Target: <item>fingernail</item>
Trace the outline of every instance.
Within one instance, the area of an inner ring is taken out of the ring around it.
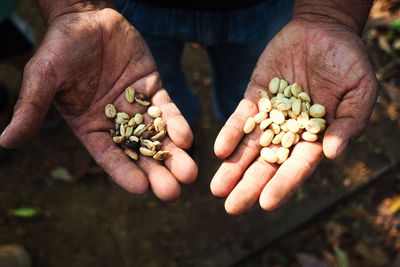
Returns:
[[[337,152],[336,158],[340,156],[341,155],[343,151],[346,147],[348,143],[348,141],[346,141],[342,143],[338,149]]]

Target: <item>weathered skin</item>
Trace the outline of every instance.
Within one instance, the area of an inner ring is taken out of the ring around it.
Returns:
[[[324,18],[323,22],[308,16],[298,16],[293,19],[268,45],[261,56],[251,78],[244,98],[218,135],[215,145],[215,154],[225,160],[215,175],[211,183],[211,191],[217,197],[227,197],[225,207],[228,213],[237,215],[251,208],[258,199],[262,208],[266,210],[272,210],[283,204],[316,168],[324,154],[329,158],[337,158],[350,140],[358,136],[364,131],[377,96],[377,82],[365,49],[355,29],[341,23]],[[289,83],[298,82],[311,97],[313,102],[325,105],[327,112],[326,117],[328,125],[321,144],[302,141],[295,146],[289,158],[280,167],[263,161],[259,156],[260,146],[258,142],[261,133],[259,129],[243,138],[243,126],[247,118],[257,113],[258,89],[268,90],[268,83],[274,76],[286,79]]]
[[[93,10],[86,8],[85,11],[75,11],[50,17],[46,35],[40,47],[25,68],[23,82],[18,102],[15,107],[12,121],[0,139],[0,145],[7,148],[15,148],[29,141],[39,130],[49,107],[53,100],[57,108],[69,125],[74,133],[88,150],[98,164],[120,185],[128,191],[137,194],[144,193],[148,188],[149,184],[156,195],[166,201],[176,200],[180,193],[179,182],[190,183],[194,181],[197,175],[197,167],[194,161],[182,150],[190,147],[193,139],[192,133],[187,123],[162,86],[156,66],[146,44],[138,32],[117,12],[109,7]],[[132,115],[138,112],[144,112],[145,108],[138,104],[130,104],[125,100],[124,89],[130,85],[150,97],[152,104],[161,107],[163,117],[166,121],[169,137],[163,142],[165,150],[171,151],[172,156],[165,160],[165,166],[154,159],[142,157],[135,165],[113,142],[107,130],[114,127],[114,123],[105,117],[104,108],[106,104],[111,103],[119,110],[124,111]]]
[[[361,134],[367,124],[377,93],[377,86],[374,74],[359,36],[372,1],[362,0],[355,1],[337,0],[328,1],[308,0],[296,0],[294,18],[267,46],[255,69],[243,100],[221,131],[215,143],[215,152],[218,157],[226,159],[212,180],[211,189],[215,196],[228,197],[225,204],[227,212],[235,215],[246,211],[259,199],[261,207],[267,211],[280,206],[314,170],[324,154],[329,158],[335,158],[342,152],[349,140]],[[197,166],[182,149],[190,147],[193,137],[188,125],[162,86],[158,72],[147,46],[136,30],[118,13],[110,8],[112,1],[90,0],[37,0],[48,27],[48,31],[41,46],[26,67],[19,100],[15,107],[12,121],[0,138],[0,145],[7,148],[20,146],[32,138],[40,128],[48,108],[53,101],[76,135],[98,163],[104,168],[119,185],[133,193],[144,193],[150,185],[154,193],[160,198],[167,201],[176,199],[180,193],[179,182],[188,183],[193,182],[197,175]],[[243,138],[243,126],[247,118],[257,113],[257,89],[266,89],[271,78],[278,76],[292,83],[296,81],[311,95],[313,102],[323,104],[327,109],[328,126],[322,144],[305,142],[298,143],[289,158],[279,168],[260,159],[259,130]],[[163,148],[173,154],[165,162],[165,166],[155,160],[142,157],[135,165],[112,141],[107,130],[114,124],[104,116],[104,106],[111,102],[118,109],[132,114],[145,111],[143,106],[128,104],[124,98],[124,89],[130,85],[149,96],[153,105],[159,106],[166,121],[169,138],[163,141]]]

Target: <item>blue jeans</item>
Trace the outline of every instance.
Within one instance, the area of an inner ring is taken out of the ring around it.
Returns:
[[[265,2],[248,8],[218,12],[208,12],[171,8],[162,8],[127,0],[115,0],[117,10],[140,32],[150,48],[159,70],[164,87],[190,124],[194,123],[200,108],[199,102],[185,80],[180,63],[182,53],[185,42],[194,42],[204,46],[208,54],[211,65],[212,77],[214,87],[213,96],[214,115],[222,123],[226,121],[234,110],[243,96],[255,65],[261,53],[267,44],[283,26],[287,24],[291,16],[294,0],[269,0]]]

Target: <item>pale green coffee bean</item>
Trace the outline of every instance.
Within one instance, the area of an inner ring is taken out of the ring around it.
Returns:
[[[286,132],[282,131],[280,131],[277,135],[276,134],[272,140],[272,143],[275,144],[280,144],[282,140],[282,139]]]
[[[305,131],[304,133],[303,131],[302,138],[303,140],[312,142],[317,140],[318,139],[318,135],[313,133],[311,133],[307,131]]]
[[[147,131],[147,126],[144,124],[139,124],[135,129],[133,133],[133,135],[137,136],[138,137],[142,136],[144,133],[145,132]]]
[[[304,129],[305,127],[306,122],[309,120],[309,117],[307,113],[305,112],[301,112],[297,118],[297,123],[298,121],[299,127],[300,129]]]
[[[157,118],[161,116],[161,109],[159,107],[155,106],[150,106],[147,111],[148,115],[153,118]]]
[[[283,93],[286,87],[288,87],[288,82],[286,80],[282,79],[281,78],[278,91],[279,93]]]
[[[291,90],[291,86],[289,86],[285,88],[283,94],[284,92],[284,95],[288,98],[290,98],[292,95]]]
[[[288,148],[292,146],[293,145],[296,138],[295,134],[292,132],[288,132],[284,134],[281,141],[282,146]]]
[[[155,145],[151,140],[145,139],[141,141],[141,146],[146,148],[150,150],[157,150],[155,149]]]
[[[260,98],[265,98],[269,99],[269,95],[268,95],[267,91],[259,89],[258,91],[259,93]]]
[[[296,133],[298,132],[300,128],[298,123],[297,120],[293,119],[288,119],[286,125],[287,123],[288,130],[291,132]]]
[[[140,92],[138,92],[135,94],[135,98],[136,102],[144,106],[149,106],[150,104],[150,100],[147,96]]]
[[[299,93],[297,97],[301,99],[302,101],[310,103],[311,101],[310,97],[306,92],[302,92],[300,93]]]
[[[128,122],[129,120],[129,115],[127,113],[123,112],[118,112],[116,115],[115,122],[119,124],[123,124]]]
[[[272,104],[271,102],[268,98],[264,98],[264,97],[259,99],[258,104],[259,112],[266,112],[264,113],[270,112],[272,108]]]
[[[301,105],[301,112],[306,112],[308,115],[310,107],[310,103],[306,102],[302,102]]]
[[[277,162],[278,158],[275,152],[271,149],[267,147],[263,147],[265,148],[262,148],[260,154],[262,158],[266,161],[270,163],[274,163]]]
[[[279,133],[281,130],[279,124],[273,122],[269,127],[274,133],[275,134],[279,134]]]
[[[170,158],[171,153],[168,151],[158,151],[154,156],[153,154],[153,158],[157,160],[162,161],[168,158],[169,156]]]
[[[271,142],[274,137],[274,134],[272,130],[269,129],[267,130],[261,135],[260,140],[260,142],[259,140],[261,146],[265,147],[269,146]]]
[[[117,113],[116,110],[115,106],[111,104],[107,104],[105,107],[105,113],[106,117],[111,119],[115,118]]]
[[[136,127],[137,125],[134,117],[133,117],[128,121],[127,125],[132,127]]]
[[[287,121],[286,121],[280,125],[281,129],[281,130],[286,132],[289,131],[287,124]]]
[[[312,120],[308,120],[305,124],[305,128],[308,132],[316,134],[320,132],[321,131],[321,127],[320,126],[317,122]]]
[[[292,111],[294,110],[288,110],[287,113],[288,116],[293,119],[297,119],[297,115]],[[292,107],[293,109],[293,106]]]
[[[326,110],[324,106],[319,104],[313,104],[310,108],[309,112],[312,117],[319,118],[323,117],[326,113]]]
[[[125,95],[126,99],[129,103],[133,103],[135,99],[135,89],[132,87],[130,86],[125,89]]]
[[[299,115],[299,117],[303,118],[305,120],[309,120],[309,116],[307,112],[301,112]]]
[[[243,128],[244,133],[247,134],[251,133],[253,130],[256,124],[256,123],[253,117],[249,117],[246,122]]]
[[[136,136],[132,135],[129,137],[129,141],[132,142],[139,142],[139,138]]]
[[[139,151],[142,155],[150,157],[154,156],[157,152],[158,151],[147,149],[149,148],[144,147],[141,147],[140,146]]]
[[[284,98],[286,98],[284,94],[282,93],[278,93],[276,96],[278,100]]]
[[[162,130],[158,133],[150,138],[152,142],[153,141],[160,141],[165,138],[165,137],[167,133],[166,129],[164,129]]]
[[[289,149],[284,147],[281,147],[277,150],[276,154],[278,158],[277,163],[280,164],[281,164],[288,158],[290,151]]]
[[[270,99],[272,107],[274,107],[276,103],[277,99],[277,97],[275,96]]]
[[[326,126],[326,121],[322,118],[311,118],[310,120],[314,121],[318,123],[321,129],[320,128],[320,132],[323,132],[325,130]]]
[[[278,98],[276,102],[276,106],[275,104],[276,109],[283,111],[285,111],[291,109],[292,104],[290,100],[291,99],[289,99],[285,97],[281,98]]]
[[[300,114],[301,110],[301,100],[299,99],[295,99],[292,103],[292,110],[293,112],[296,116]]]
[[[155,129],[154,124],[154,120],[152,120],[146,125],[147,127],[147,131],[151,131]]]
[[[255,123],[259,124],[264,120],[266,119],[268,115],[266,115],[268,114],[264,112],[260,112],[258,113],[253,117],[255,122]]]
[[[118,144],[122,143],[125,139],[125,136],[114,136],[113,138],[113,142]]]
[[[272,79],[269,84],[269,90],[272,94],[276,94],[277,93],[279,89],[280,79],[276,77]]]
[[[121,136],[125,136],[125,131],[126,127],[123,123],[120,127],[119,131],[120,131]]]
[[[126,126],[125,132],[125,136],[129,138],[133,133],[133,127],[131,126]]]
[[[281,124],[285,121],[285,117],[283,113],[281,111],[277,110],[276,111],[275,109],[271,111],[269,115],[271,119],[274,123]]]
[[[128,157],[134,160],[138,160],[139,157],[138,156],[137,152],[133,150],[127,148],[127,149],[124,150],[125,154],[129,156]]]
[[[301,87],[298,83],[293,83],[295,84],[292,84],[291,88],[291,92],[293,96],[298,97],[298,95],[302,92],[302,88]]]
[[[138,113],[136,115],[135,113],[134,119],[137,125],[142,124],[143,120],[143,118],[142,114]]]
[[[261,122],[260,124],[260,128],[263,132],[272,122],[273,121],[269,118],[267,118]]]
[[[153,123],[154,127],[157,132],[160,132],[165,129],[166,125],[166,122],[160,117],[159,117],[155,119]]]

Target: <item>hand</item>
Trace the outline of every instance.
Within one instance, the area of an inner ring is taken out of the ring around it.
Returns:
[[[21,92],[15,107],[12,121],[0,139],[0,145],[7,148],[13,148],[21,145],[33,137],[39,130],[53,98],[56,106],[75,134],[100,166],[112,177],[115,182],[131,193],[142,194],[148,189],[149,183],[154,193],[161,199],[167,201],[175,200],[180,194],[179,182],[190,183],[194,181],[197,175],[197,166],[183,149],[190,147],[193,139],[192,133],[189,126],[177,108],[171,101],[167,93],[162,87],[159,75],[149,49],[140,35],[118,12],[108,7],[98,10],[86,10],[82,12],[69,12],[52,18],[42,44],[25,68]],[[150,158],[142,157],[136,162],[131,161],[120,148],[114,144],[108,130],[114,127],[114,123],[105,117],[104,106],[111,102],[117,109],[132,115],[138,112],[145,113],[145,108],[137,103],[129,104],[124,98],[124,89],[130,85],[150,97],[152,104],[161,107],[162,117],[166,120],[169,137],[163,140],[163,149],[170,151],[173,155],[164,161],[165,165]]]
[[[231,214],[238,215],[251,208],[258,198],[263,210],[272,210],[283,204],[315,169],[324,155],[332,159],[338,157],[350,139],[357,137],[364,131],[377,96],[377,81],[361,39],[350,28],[335,22],[319,22],[299,17],[293,19],[268,45],[261,56],[251,78],[245,96],[220,132],[215,143],[215,152],[218,157],[225,159],[211,182],[211,192],[218,197],[227,197],[225,204],[226,211]],[[311,96],[312,102],[324,105],[327,111],[326,118],[329,126],[324,134],[322,143],[301,141],[294,147],[289,158],[280,166],[268,163],[261,159],[259,155],[260,150],[259,139],[261,132],[259,128],[243,138],[243,126],[247,118],[257,113],[258,89],[268,90],[268,83],[274,77],[285,79],[290,83],[297,82]]]

